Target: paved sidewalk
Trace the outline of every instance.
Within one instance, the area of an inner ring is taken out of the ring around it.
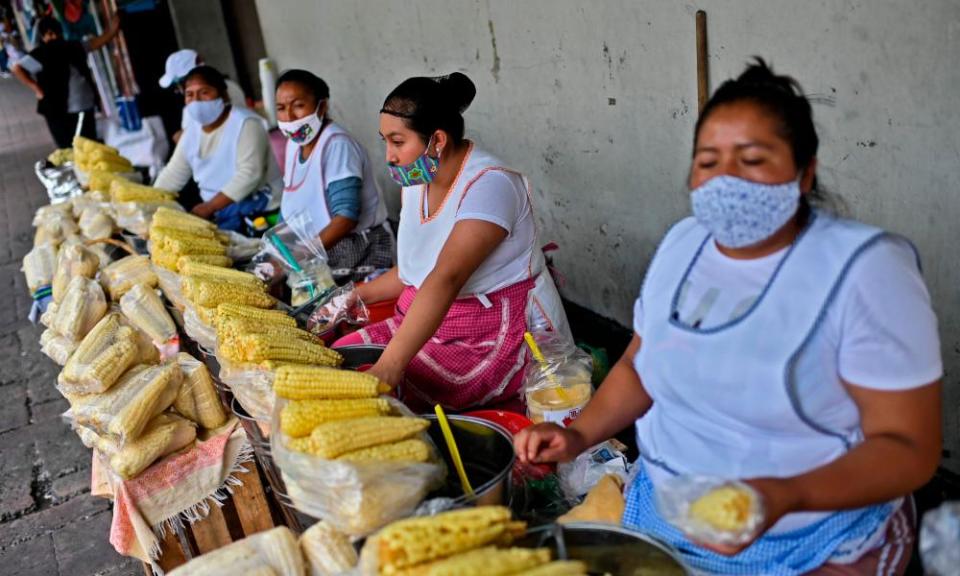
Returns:
[[[0,576],[111,576],[143,574],[140,563],[117,555],[108,542],[112,504],[89,495],[90,453],[59,417],[69,406],[54,388],[58,367],[39,352],[39,331],[26,320],[31,302],[20,268],[22,256],[32,247],[33,230],[31,223],[35,209],[47,203],[46,194],[33,173],[33,163],[47,155],[54,147],[43,119],[35,113],[35,101],[31,93],[12,79],[0,80],[0,400]]]

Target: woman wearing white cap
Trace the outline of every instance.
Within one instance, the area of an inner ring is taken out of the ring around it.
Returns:
[[[165,72],[158,81],[161,88],[167,89],[174,86],[180,89],[180,84],[187,74],[195,68],[204,64],[203,58],[195,51],[191,49],[182,49],[169,55],[165,64]],[[230,102],[234,107],[246,108],[246,96],[239,84],[229,78],[224,77]],[[174,142],[178,141],[190,120],[189,114],[182,114],[181,129],[173,137]]]
[[[282,181],[280,171],[269,145],[268,137],[260,117],[249,109],[233,107],[223,76],[210,66],[200,66],[189,72],[183,80],[186,113],[191,119],[168,164],[161,172],[154,183],[156,187],[174,191],[180,191],[192,177],[197,182],[202,202],[191,211],[201,217],[215,220],[220,229],[243,230],[244,219],[277,207]]]
[[[386,209],[367,154],[362,145],[343,128],[332,120],[328,113],[329,88],[323,80],[307,70],[288,70],[278,79],[276,89],[276,108],[280,131],[287,137],[284,167],[284,187],[280,207],[285,221],[302,212],[309,215],[309,235],[319,237],[328,253],[331,268],[342,270],[354,280],[360,280],[376,270],[390,269],[393,265],[393,237],[386,225]]]

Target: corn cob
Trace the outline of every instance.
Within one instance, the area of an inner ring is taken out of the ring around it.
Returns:
[[[86,336],[65,366],[58,379],[62,390],[80,394],[102,393],[111,387],[127,369],[136,362],[138,355],[135,331],[129,327],[120,325],[119,314],[108,314]]]
[[[178,258],[176,264],[176,268],[178,272],[183,273],[183,269],[192,264],[205,264],[213,266],[226,268],[233,265],[233,261],[229,256],[223,255],[183,255]]]
[[[89,172],[87,186],[90,191],[96,191],[109,192],[112,182],[116,179],[122,179],[122,177],[112,172],[107,172],[94,170]]]
[[[284,433],[292,437],[300,437],[309,436],[310,432],[318,425],[325,422],[371,416],[380,416],[387,415],[390,411],[389,403],[384,399],[378,397],[368,399],[324,400],[298,400],[292,401],[285,405],[281,411],[280,418],[281,428]]]
[[[300,538],[300,546],[310,568],[312,576],[332,576],[350,570],[358,564],[358,556],[348,537],[323,521],[319,521],[304,532]]]
[[[414,438],[393,443],[380,445],[349,452],[336,458],[338,460],[354,462],[382,462],[387,461],[424,463],[430,460],[431,451],[428,445],[422,440]]]
[[[107,290],[114,301],[117,301],[136,284],[144,284],[149,287],[156,287],[158,280],[153,270],[148,257],[139,255],[131,255],[112,263],[101,271],[101,282]]]
[[[137,284],[120,299],[120,308],[130,322],[149,336],[155,344],[160,344],[166,343],[177,334],[176,326],[159,297],[154,289]]]
[[[137,438],[127,442],[110,456],[110,467],[124,479],[129,479],[138,475],[155,461],[192,443],[196,437],[196,430],[193,424],[182,418],[168,414],[160,414],[148,423],[143,433]]]
[[[266,531],[257,533],[197,557],[169,572],[167,576],[219,576],[226,574],[241,576],[273,574],[279,576],[300,576],[305,574],[304,562],[294,535],[287,527],[282,526]]]
[[[94,278],[99,267],[99,257],[93,252],[81,244],[73,244],[60,249],[57,260],[57,269],[53,279],[52,288],[52,294],[55,302],[60,302],[65,295],[68,286],[73,277],[80,276],[87,278]]]
[[[89,153],[98,150],[104,150],[114,154],[119,155],[119,151],[115,148],[92,139],[77,135],[72,139],[72,146],[76,152],[85,153]]]
[[[111,182],[110,188],[111,202],[155,202],[170,201],[175,199],[176,195],[168,191],[148,186],[138,184],[120,179],[116,179]]]
[[[149,236],[152,242],[162,242],[168,239],[190,240],[195,238],[216,239],[214,229],[204,228],[199,228],[186,230],[182,228],[164,226],[160,226],[153,223],[149,230]]]
[[[294,400],[325,399],[373,398],[380,394],[389,392],[389,387],[370,374],[344,370],[339,370],[317,366],[304,366],[290,365],[278,367],[274,383],[274,391],[278,397]]]
[[[224,302],[231,302],[263,308],[271,308],[277,303],[273,298],[261,290],[240,284],[229,282],[222,282],[198,281],[194,278],[187,278],[183,285],[185,295],[197,305],[212,307]]]
[[[250,273],[214,265],[198,262],[191,262],[179,272],[185,276],[196,276],[213,279],[250,284],[260,287],[265,287],[264,283],[254,275]]]
[[[159,207],[156,211],[151,222],[151,226],[171,228],[175,228],[183,230],[215,230],[216,226],[211,222],[183,211],[174,209],[169,207]]]
[[[111,237],[114,231],[115,223],[111,216],[102,210],[95,208],[88,208],[81,213],[79,224],[82,235],[86,238],[92,240],[102,239]]]
[[[165,237],[161,242],[157,242],[161,249],[182,255],[189,254],[217,254],[222,255],[226,254],[226,246],[221,243],[217,240],[212,238],[204,238],[195,236],[184,238]]]
[[[218,317],[236,317],[254,320],[260,323],[264,323],[281,324],[296,327],[296,320],[282,311],[269,309],[263,309],[245,305],[232,303],[222,303],[217,306]]]
[[[80,340],[96,325],[107,312],[107,303],[102,290],[97,282],[83,276],[76,276],[70,283],[63,300],[58,307],[58,312],[56,318],[53,322],[52,328],[61,335],[72,340]]]
[[[325,459],[332,459],[350,452],[383,444],[395,442],[409,438],[425,430],[430,425],[427,420],[409,417],[366,417],[361,418],[323,423],[314,428],[309,437],[308,452]]]
[[[226,421],[226,416],[209,372],[204,364],[185,353],[181,353],[176,357],[183,376],[183,380],[173,405],[175,410],[179,413],[207,429],[216,429]]]
[[[198,316],[202,322],[212,327],[216,327],[217,317],[217,309],[212,307],[198,306],[194,306]]]
[[[30,291],[34,292],[40,288],[51,283],[56,269],[56,248],[53,244],[47,243],[36,244],[24,257],[22,264],[22,270],[25,275],[27,284]]]
[[[254,334],[259,334],[275,338],[280,341],[288,340],[306,342],[304,343],[322,345],[322,341],[315,335],[305,330],[284,325],[268,324],[262,324],[255,321],[241,318],[215,318],[218,339],[223,342],[233,339],[242,338]]]
[[[177,262],[180,257],[178,254],[169,252],[165,250],[153,249],[151,252],[151,260],[155,265],[174,272],[177,272]]]
[[[538,549],[516,548],[499,549],[493,546],[489,546],[441,560],[424,567],[415,567],[412,572],[429,576],[506,576],[545,564],[550,561],[550,550],[545,548]]]
[[[415,517],[395,522],[382,530],[378,538],[377,549],[381,573],[390,574],[418,565],[459,554],[479,547],[491,545],[507,545],[525,532],[526,526],[524,522],[512,522],[510,509],[500,506],[484,506],[441,513],[431,517]]]
[[[64,337],[47,328],[40,336],[41,351],[57,364],[61,366],[65,365],[77,347],[77,343]]]
[[[327,366],[337,366],[342,363],[342,357],[335,351],[329,349],[322,345],[305,341],[300,339],[272,337],[264,334],[249,334],[229,339],[224,342],[220,342],[220,350],[228,359],[238,362],[260,363],[267,360]]]
[[[544,564],[522,572],[516,573],[516,576],[588,576],[586,563],[579,561],[559,561],[559,560]]]

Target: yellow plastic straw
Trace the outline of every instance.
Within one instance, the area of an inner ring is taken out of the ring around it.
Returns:
[[[557,392],[561,399],[565,401],[569,399],[565,389],[553,373],[548,371],[547,362],[533,336],[530,332],[525,332],[524,338],[535,359],[539,363],[542,372],[546,375],[548,380],[557,388]]]
[[[452,431],[444,411],[441,405],[437,404],[435,410],[446,444],[463,488],[468,497],[473,497],[475,494],[466,474]]]

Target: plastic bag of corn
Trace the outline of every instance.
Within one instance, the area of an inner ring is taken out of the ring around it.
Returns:
[[[66,294],[67,288],[73,278],[77,276],[88,278],[94,278],[99,267],[100,261],[98,256],[91,250],[80,244],[72,244],[60,249],[57,260],[57,267],[52,284],[52,295],[55,302],[61,302]]]
[[[168,576],[219,576],[224,574],[247,575],[303,576],[306,574],[303,558],[298,547],[297,539],[287,527],[283,526],[257,533],[197,557],[170,572]]]
[[[99,435],[91,429],[81,426],[77,426],[77,433],[83,443],[89,448],[98,450],[105,458],[110,468],[123,479],[130,479],[137,476],[156,461],[165,456],[192,444],[196,437],[196,427],[191,421],[169,413],[162,413],[151,420],[138,438],[129,441],[122,447],[113,439]]]
[[[123,295],[137,284],[142,284],[151,288],[157,285],[158,280],[148,257],[141,255],[132,255],[120,259],[105,267],[101,272],[100,278],[101,282],[113,301],[119,301]]]
[[[40,336],[41,351],[57,364],[61,366],[65,365],[78,346],[77,342],[64,337],[58,334],[54,330],[46,329]]]
[[[174,409],[183,416],[199,424],[206,429],[214,429],[224,424],[227,418],[225,414],[212,378],[205,364],[186,353],[181,352],[177,356],[177,362],[180,367],[183,377],[181,386],[177,397],[174,402]]]
[[[58,377],[58,389],[65,394],[96,394],[104,392],[114,385],[121,375],[138,360],[137,340],[135,331],[122,323],[120,314],[108,312],[83,339],[66,364]]]
[[[58,305],[56,316],[52,321],[51,328],[60,335],[77,342],[84,338],[104,316],[107,312],[107,303],[101,287],[96,281],[81,275],[77,275],[71,280],[62,300]]]
[[[82,210],[79,219],[79,224],[81,232],[85,238],[92,240],[109,238],[113,235],[115,224],[110,215],[102,208],[98,206],[88,206]]]
[[[284,398],[277,401],[271,427],[271,453],[282,471],[289,496],[298,510],[324,520],[333,528],[351,537],[364,537],[393,521],[410,515],[428,493],[442,484],[447,471],[419,420],[403,404],[392,398],[384,398],[390,405],[391,415],[356,419],[338,420],[319,425],[308,438],[292,438],[282,432],[281,415],[286,404]],[[417,447],[411,446],[410,456],[395,459],[388,454],[397,444],[418,440]],[[303,450],[305,441],[318,441],[318,452],[336,456],[328,459]],[[421,455],[418,448],[424,445],[427,453]]]
[[[248,414],[257,421],[266,424],[270,422],[275,403],[273,387],[275,368],[268,365],[233,362],[218,355],[220,366],[219,378],[231,391],[236,399]]]
[[[32,294],[44,286],[49,286],[52,282],[56,267],[56,257],[57,251],[55,245],[48,243],[35,246],[24,256],[21,269],[25,275],[27,284]]]

